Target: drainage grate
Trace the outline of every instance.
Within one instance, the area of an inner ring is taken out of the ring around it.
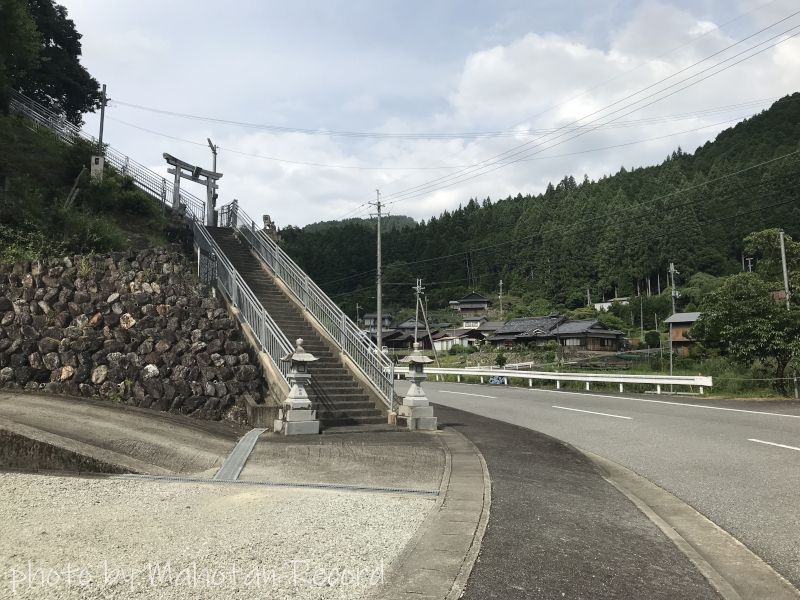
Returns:
[[[393,493],[432,496],[439,496],[439,490],[423,490],[403,488],[363,486],[354,486],[330,484],[304,483],[270,482],[231,480],[204,479],[180,477],[128,474],[112,477],[116,479],[143,480],[189,483],[195,483],[255,486],[316,489],[346,491],[382,493]]]

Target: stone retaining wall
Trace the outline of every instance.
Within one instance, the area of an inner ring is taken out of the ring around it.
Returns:
[[[0,387],[88,397],[95,397],[205,419],[247,422],[246,403],[263,397],[263,384],[252,351],[209,288],[201,284],[193,274],[195,266],[187,261],[176,243],[163,248],[155,247],[137,251],[0,264]]]

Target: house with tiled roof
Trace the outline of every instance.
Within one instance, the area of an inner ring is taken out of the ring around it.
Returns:
[[[547,316],[511,319],[486,340],[495,347],[510,348],[531,343],[542,345],[550,341],[556,341],[563,346],[578,350],[599,351],[617,351],[621,349],[624,336],[622,332],[610,328],[597,319],[570,320],[562,314],[555,312]]]

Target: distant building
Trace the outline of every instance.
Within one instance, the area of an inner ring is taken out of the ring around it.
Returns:
[[[377,313],[368,313],[364,315],[364,326],[366,331],[373,332],[377,332]],[[392,323],[392,315],[388,313],[382,313],[382,329],[388,329]]]
[[[487,314],[491,301],[474,291],[458,301],[451,301],[450,306],[465,316],[483,316]]]
[[[492,335],[498,330],[506,324],[502,321],[485,321],[479,325],[477,329],[480,332],[485,336],[488,337]]]
[[[470,329],[476,329],[482,324],[489,321],[486,317],[476,317],[465,317],[463,320],[463,328]]]
[[[629,304],[629,297],[622,297],[620,298],[615,298],[608,301],[598,302],[593,305],[596,311],[608,311],[613,303],[617,302],[623,305]]]
[[[563,346],[578,350],[617,352],[621,348],[624,336],[622,332],[611,329],[598,319],[590,319],[570,321],[562,314],[555,312],[547,316],[539,317],[511,319],[486,340],[496,347],[509,348],[530,343],[542,345],[550,341],[557,341]]]
[[[699,319],[702,313],[698,312],[690,312],[686,313],[677,313],[662,321],[670,326],[668,339],[672,341],[672,347],[674,352],[678,354],[688,355],[689,349],[695,341],[682,335],[689,331],[694,323]]]
[[[478,345],[483,341],[484,335],[475,328],[462,328],[453,330],[446,330],[433,335],[433,344],[437,351],[446,351],[455,345],[460,345],[464,347]]]

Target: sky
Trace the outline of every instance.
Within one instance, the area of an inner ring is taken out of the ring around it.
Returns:
[[[83,38],[83,64],[109,90],[103,141],[166,177],[165,152],[208,169],[213,165],[207,137],[218,145],[219,207],[234,199],[256,220],[268,213],[279,227],[372,214],[378,189],[387,212],[425,220],[470,200],[540,193],[566,176],[597,178],[626,169],[657,164],[679,146],[690,152],[740,120],[767,108],[775,99],[800,90],[800,36],[797,0],[651,1],[445,1],[328,0],[324,2],[243,0],[233,2],[137,0],[136,4],[90,0],[62,0]],[[85,116],[85,130],[97,135],[99,115]],[[183,188],[204,199],[204,188],[184,180]]]

